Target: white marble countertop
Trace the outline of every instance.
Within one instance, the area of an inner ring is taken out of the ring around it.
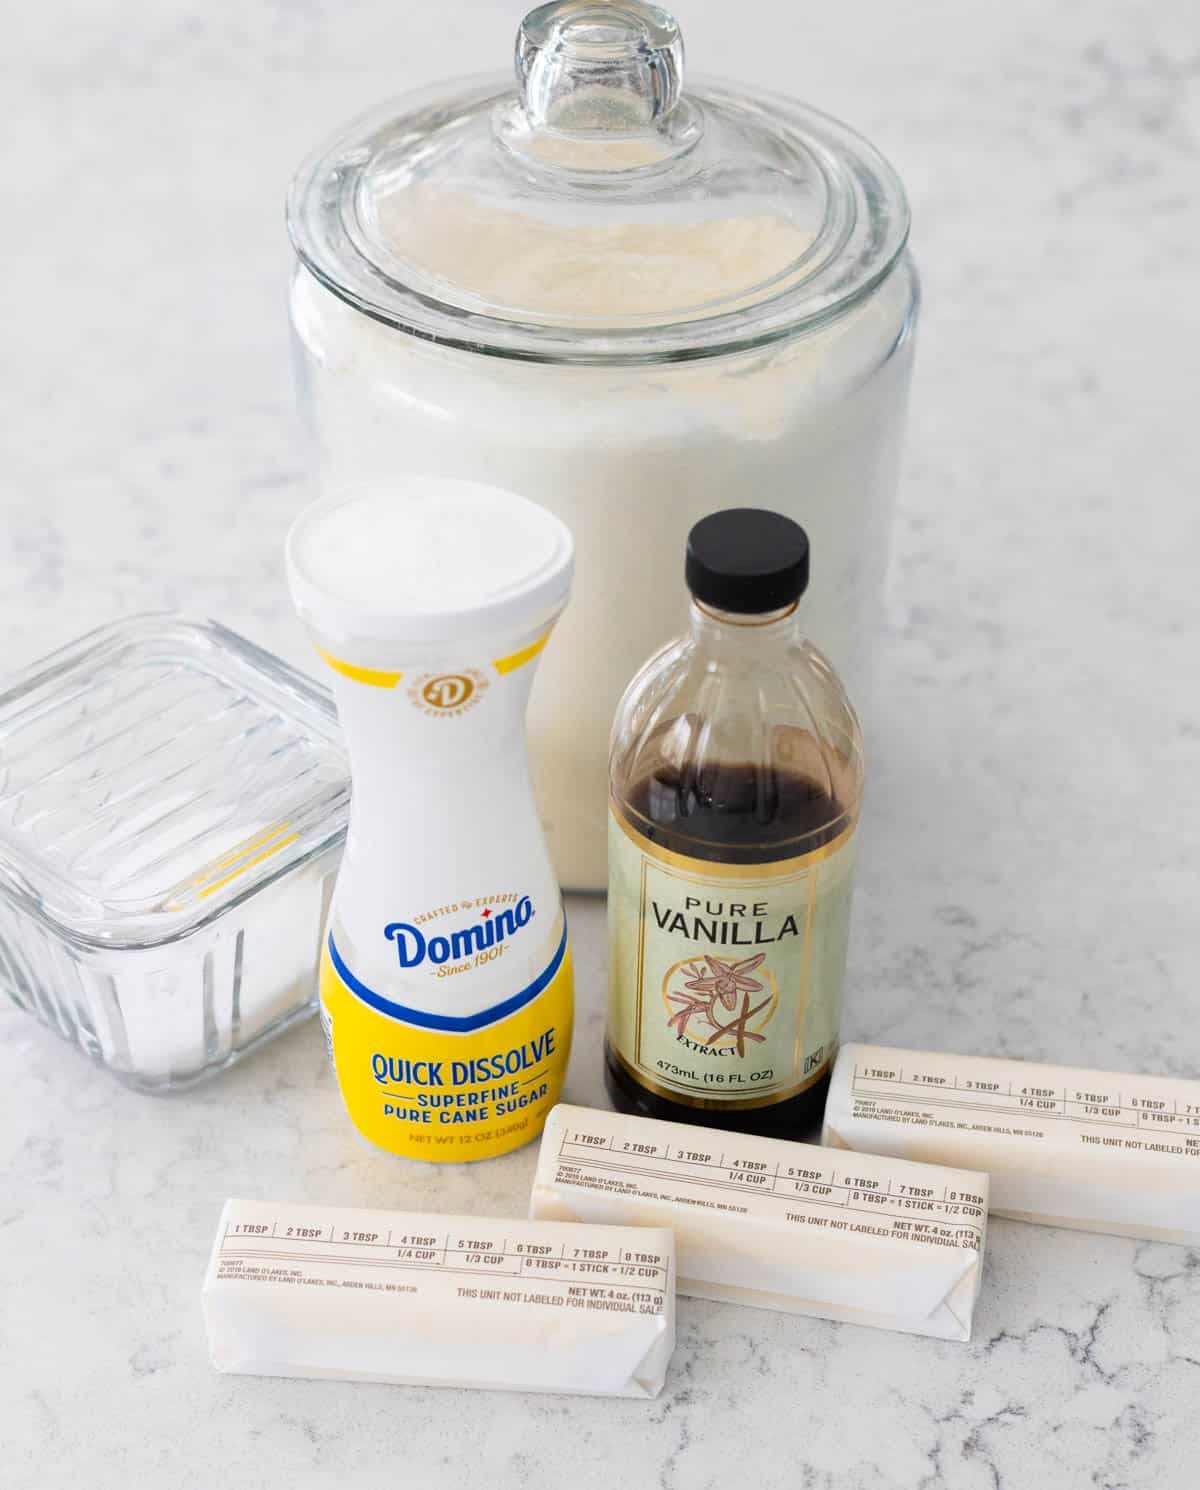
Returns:
[[[679,0],[695,65],[787,89],[857,124],[894,158],[910,186],[927,295],[872,743],[874,767],[855,915],[845,1032],[878,1041],[1200,1076],[1194,992],[1200,840],[1200,537],[1196,503],[1200,64],[1193,0],[858,4],[852,14],[783,3]],[[11,1490],[459,1485],[479,1475],[498,1490],[754,1484],[822,1490],[1186,1490],[1200,1458],[1200,1252],[996,1222],[973,1344],[948,1344],[683,1299],[678,1352],[665,1395],[651,1405],[217,1376],[207,1364],[198,1289],[222,1201],[228,1194],[517,1215],[524,1210],[533,1154],[447,1172],[386,1160],[353,1139],[311,1022],[206,1088],[157,1102],[124,1090],[24,1014],[0,1010],[0,1482]],[[86,629],[131,611],[172,606],[213,615],[299,661],[307,650],[283,593],[278,544],[303,490],[287,357],[281,193],[298,158],[341,118],[416,81],[504,64],[519,7],[482,0],[440,6],[167,0],[100,6],[26,7],[3,61],[10,161],[0,298],[5,460],[0,577],[0,659],[15,668]],[[569,1097],[601,1102],[602,903],[574,904],[580,1014]]]

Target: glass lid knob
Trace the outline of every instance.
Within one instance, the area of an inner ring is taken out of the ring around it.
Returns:
[[[517,35],[515,64],[524,109],[532,126],[575,132],[639,132],[670,115],[679,101],[684,57],[682,36],[675,18],[661,8],[632,0],[555,0],[528,13]]]
[[[498,123],[498,132],[510,149],[546,164],[588,173],[622,171],[670,160],[692,146],[700,134],[699,112],[681,98],[684,50],[679,24],[668,11],[640,0],[554,0],[527,13],[519,29],[514,50],[519,99]]]

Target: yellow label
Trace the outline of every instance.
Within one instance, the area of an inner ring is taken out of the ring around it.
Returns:
[[[854,845],[854,827],[801,858],[744,866],[694,859],[664,849],[645,838],[614,809],[609,815],[610,1045],[625,1068],[646,1089],[680,1103],[701,1108],[750,1108],[787,1100],[825,1075],[836,1049],[846,951]]]
[[[537,994],[514,1011],[476,1028],[461,1031],[420,1027],[371,1007],[351,985],[357,981],[340,961],[336,946],[327,941],[322,955],[320,981],[322,1015],[334,1067],[348,1115],[363,1138],[394,1154],[430,1161],[459,1162],[498,1156],[538,1137],[550,1109],[558,1101],[571,1045],[573,997],[572,961],[564,930],[563,943],[541,979]]]

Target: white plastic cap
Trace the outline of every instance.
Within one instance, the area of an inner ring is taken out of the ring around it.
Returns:
[[[434,646],[519,631],[556,615],[567,601],[573,572],[574,542],[566,524],[533,501],[503,489],[447,478],[409,474],[388,485],[352,489],[310,504],[292,524],[285,546],[289,586],[299,615],[325,638]]]

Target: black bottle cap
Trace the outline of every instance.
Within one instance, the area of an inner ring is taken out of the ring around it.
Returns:
[[[803,528],[792,519],[767,509],[737,508],[712,513],[695,524],[688,537],[684,579],[696,601],[734,613],[759,614],[779,609],[796,601],[806,590],[809,576],[809,541]]]

